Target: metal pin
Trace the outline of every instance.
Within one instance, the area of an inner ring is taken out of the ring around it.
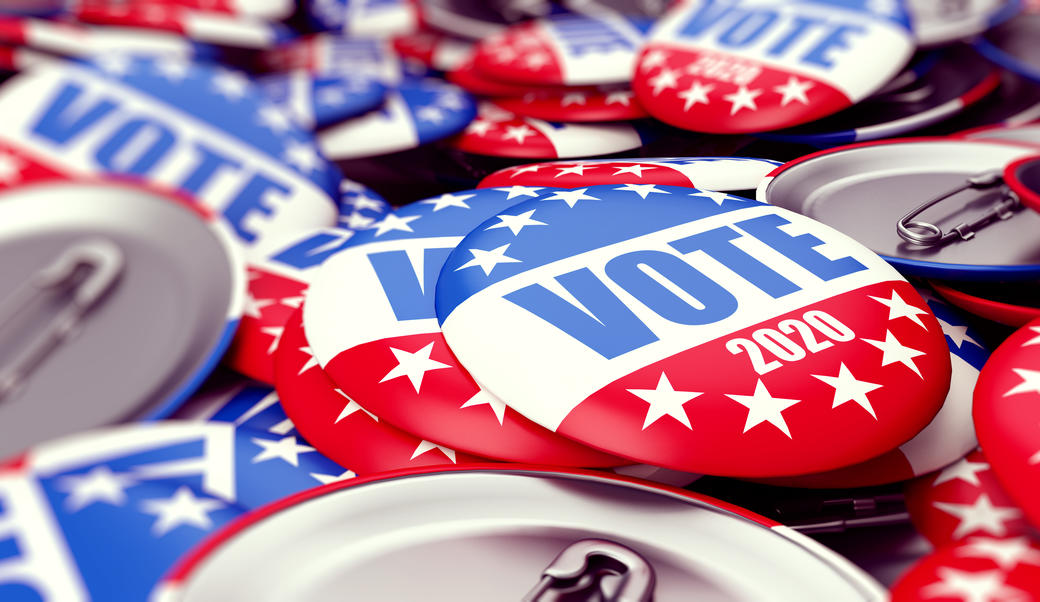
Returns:
[[[0,370],[0,401],[13,392],[46,356],[73,332],[85,315],[113,286],[122,274],[124,267],[124,256],[118,246],[109,240],[97,238],[84,240],[70,246],[51,263],[38,271],[0,303],[0,328],[6,326],[23,310],[44,294],[69,296],[68,303],[49,321],[44,330],[19,352],[14,361]]]
[[[544,571],[538,584],[523,598],[521,602],[652,602],[656,578],[653,569],[645,559],[630,548],[614,542],[598,539],[584,539],[570,545],[560,552]]]
[[[1021,208],[1018,196],[1006,187],[1000,171],[991,171],[967,178],[964,184],[943,193],[921,204],[900,219],[896,227],[898,235],[907,242],[923,246],[935,246],[945,244],[958,237],[963,240],[969,240],[984,226],[996,220],[1005,220],[1011,217],[1015,211]],[[969,223],[961,223],[945,233],[937,226],[931,222],[913,221],[916,217],[934,205],[967,190],[983,190],[997,187],[1002,186],[1002,198],[981,217]]]

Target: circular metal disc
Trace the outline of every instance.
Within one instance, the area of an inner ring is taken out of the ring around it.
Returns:
[[[945,139],[915,139],[904,141],[855,145],[814,154],[781,167],[759,187],[759,199],[821,221],[856,239],[907,273],[929,277],[986,280],[1032,279],[1040,276],[1040,240],[1035,235],[1040,229],[1040,214],[1022,208],[1009,219],[996,221],[979,229],[969,240],[958,239],[945,245],[928,247],[908,243],[898,236],[895,225],[904,215],[925,202],[966,183],[966,179],[984,172],[1001,171],[1007,163],[1037,151],[1018,145]],[[947,232],[959,224],[972,222],[990,210],[1000,197],[999,186],[985,191],[964,191],[937,204],[920,214],[916,219],[931,222]]]
[[[476,469],[409,475],[342,488],[327,488],[268,509],[240,529],[225,530],[196,564],[174,576],[169,599],[184,602],[247,600],[258,602],[291,599],[312,601],[371,600],[481,601],[521,599],[540,579],[542,571],[567,545],[592,536],[629,546],[649,561],[658,579],[653,599],[657,602],[683,601],[882,600],[886,596],[875,582],[844,559],[803,536],[740,509],[682,491],[595,474],[484,467]]]
[[[15,453],[34,443],[87,428],[125,420],[160,417],[170,412],[198,386],[219,359],[234,329],[241,300],[241,268],[227,238],[188,206],[140,188],[121,185],[58,182],[12,189],[0,194],[0,282],[4,282],[4,299],[41,270],[54,263],[64,250],[84,240],[100,238],[115,244],[123,254],[123,271],[107,293],[86,313],[71,336],[65,338],[30,371],[17,389],[0,399],[0,457]],[[71,301],[71,295],[43,293],[0,326],[0,372],[10,368],[27,345],[44,334],[58,312]]]

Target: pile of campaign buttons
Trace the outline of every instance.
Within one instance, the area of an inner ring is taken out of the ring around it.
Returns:
[[[0,0],[0,351],[0,601],[135,600],[526,600],[530,601],[835,600],[1040,601],[1040,58],[1040,3],[1032,0],[175,0]]]

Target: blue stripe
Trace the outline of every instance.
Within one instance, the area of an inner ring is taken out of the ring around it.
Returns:
[[[1017,281],[1030,280],[1040,278],[1040,264],[1005,266],[985,266],[970,264],[957,264],[933,262],[901,258],[884,255],[879,255],[905,275],[921,276],[927,278],[967,280],[972,281],[1000,281],[1004,280]]]
[[[1014,72],[1032,81],[1040,83],[1040,68],[1023,61],[1008,53],[985,38],[979,38],[974,43],[975,49],[987,59],[999,66]]]

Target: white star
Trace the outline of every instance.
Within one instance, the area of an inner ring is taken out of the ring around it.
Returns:
[[[384,203],[378,199],[370,197],[362,192],[352,197],[348,203],[358,210],[363,210],[368,209],[376,211],[383,211],[384,207]]]
[[[612,92],[608,94],[605,100],[605,105],[618,104],[625,106],[630,106],[632,98],[634,97],[634,93],[631,91],[618,91],[616,92]]]
[[[416,116],[419,120],[439,124],[443,122],[446,117],[445,112],[440,108],[433,106],[424,106],[417,109]]]
[[[0,181],[9,184],[21,179],[21,170],[26,166],[23,162],[15,156],[5,153],[0,153]]]
[[[907,303],[898,293],[897,291],[893,290],[890,298],[886,299],[882,297],[869,296],[873,299],[889,308],[888,320],[893,320],[899,318],[908,318],[920,327],[927,329],[923,322],[918,316],[923,315],[930,315],[929,311]]]
[[[565,107],[573,104],[586,105],[587,95],[583,93],[568,93],[563,96],[561,100],[561,106]]]
[[[886,330],[886,337],[884,341],[880,341],[863,338],[862,340],[875,347],[883,352],[881,363],[883,367],[897,362],[902,364],[911,370],[920,377],[923,378],[913,359],[926,353],[902,345],[891,332]]]
[[[715,89],[715,85],[705,85],[700,82],[695,80],[691,84],[690,88],[682,92],[678,93],[678,97],[684,99],[685,103],[683,109],[685,111],[689,111],[692,106],[699,103],[705,104],[709,104],[708,93]]]
[[[275,133],[286,133],[292,126],[292,122],[288,115],[277,106],[272,104],[265,104],[257,111],[257,120],[259,124]]]
[[[565,190],[556,192],[551,196],[545,198],[544,201],[559,200],[565,201],[570,208],[574,207],[578,201],[585,200],[601,200],[598,198],[586,194],[588,188],[577,189]]]
[[[252,442],[262,448],[262,451],[252,458],[251,463],[255,464],[273,459],[278,458],[295,467],[299,467],[299,455],[302,453],[314,452],[316,450],[312,447],[298,444],[296,436],[290,435],[278,440],[272,440],[260,438],[251,438]]]
[[[1022,345],[1023,347],[1038,344],[1040,344],[1040,326],[1031,326],[1027,328],[1037,335]]]
[[[1023,381],[1002,395],[1005,397],[1022,393],[1031,392],[1040,394],[1040,371],[1025,369],[1014,368],[1012,369]]]
[[[482,389],[477,392],[463,404],[459,409],[483,405],[488,405],[495,415],[500,425],[504,424],[505,405],[502,401]]]
[[[314,356],[312,349],[308,346],[299,347],[299,351],[303,353],[307,356],[307,360],[298,372],[298,376],[309,370],[318,366],[318,362]]]
[[[123,76],[128,74],[131,70],[133,62],[130,56],[117,52],[102,55],[96,59],[96,63],[101,69],[107,73],[118,76]]]
[[[695,193],[692,193],[688,196],[707,198],[713,201],[716,205],[721,206],[724,201],[731,197],[726,193],[703,190],[701,190]]]
[[[801,400],[774,397],[769,393],[761,379],[758,379],[753,395],[739,395],[727,394],[728,397],[749,409],[743,432],[744,433],[763,422],[769,422],[790,438],[793,438],[782,415],[782,411],[800,402]]]
[[[243,309],[243,315],[250,316],[258,319],[261,318],[261,314],[264,307],[274,304],[274,299],[257,299],[247,290],[245,297]]]
[[[663,51],[658,49],[654,49],[644,55],[639,68],[644,71],[663,65],[669,57],[669,55]]]
[[[656,168],[656,166],[639,164],[633,164],[631,165],[616,167],[616,171],[611,175],[616,176],[623,174],[631,174],[641,178],[643,177],[642,172],[646,170],[651,170]]]
[[[529,210],[529,211],[516,215],[501,214],[495,217],[501,221],[486,228],[488,230],[502,228],[508,228],[514,235],[518,235],[524,227],[528,226],[547,225],[546,223],[536,220],[530,218],[536,210]]]
[[[1028,463],[1031,464],[1040,464],[1040,450],[1036,452],[1029,458]]]
[[[867,0],[867,5],[870,10],[884,16],[890,16],[898,14],[901,9],[901,3],[896,0]]]
[[[736,92],[729,94],[723,96],[723,99],[731,103],[731,107],[730,116],[734,115],[740,110],[746,108],[753,111],[757,110],[757,106],[755,100],[758,96],[762,94],[762,89],[750,90],[745,86],[740,86]]]
[[[141,512],[158,516],[152,527],[152,532],[156,537],[160,537],[177,527],[183,525],[191,525],[208,531],[213,525],[208,513],[222,508],[226,505],[219,500],[208,498],[197,498],[188,486],[183,485],[176,490],[173,496],[167,499],[160,498],[143,500],[140,506]]]
[[[524,144],[526,137],[528,137],[536,134],[537,132],[525,124],[518,126],[506,126],[506,132],[503,136],[503,140],[514,140],[519,144]]]
[[[429,371],[449,368],[453,366],[430,359],[435,342],[431,342],[423,348],[413,353],[392,347],[389,348],[399,363],[378,382],[382,383],[403,376],[407,377],[413,386],[417,394],[419,393],[425,373]]]
[[[474,134],[483,137],[487,135],[490,130],[496,126],[494,122],[479,118],[477,118],[468,125],[465,131],[466,134]]]
[[[656,75],[648,80],[648,84],[652,87],[654,96],[659,95],[665,89],[677,87],[678,81],[679,71],[667,68],[664,68]]]
[[[537,70],[552,62],[551,56],[544,52],[536,52],[528,55],[525,59],[524,63],[529,68]]]
[[[878,384],[857,380],[842,361],[837,376],[811,375],[814,377],[835,388],[832,408],[836,408],[852,400],[865,410],[877,421],[877,417],[872,406],[867,398],[867,394],[883,386]]]
[[[646,199],[649,194],[657,193],[664,194],[671,194],[670,192],[657,189],[655,184],[626,184],[626,185],[613,189],[616,191],[626,191],[633,192],[639,195],[642,199]]]
[[[448,207],[456,207],[470,210],[470,206],[464,201],[477,195],[473,194],[457,194],[445,193],[438,197],[422,201],[421,203],[433,205],[432,213]]]
[[[784,85],[776,86],[772,89],[777,93],[782,95],[781,106],[787,106],[790,102],[795,101],[808,105],[809,103],[806,93],[814,84],[810,81],[801,81],[791,75],[788,80]]]
[[[321,165],[321,159],[316,150],[312,145],[302,142],[294,140],[289,140],[286,144],[286,148],[283,155],[288,164],[297,166],[306,175],[316,171]]]
[[[980,557],[988,558],[996,562],[1003,570],[1011,570],[1020,564],[1040,565],[1040,552],[1031,546],[1029,537],[1021,537],[1005,539],[993,539],[986,537],[974,537],[967,540],[964,545],[958,547],[955,552],[957,556]]]
[[[240,74],[228,70],[224,70],[214,75],[212,81],[214,90],[227,99],[233,101],[243,98],[246,94],[249,88],[249,80]]]
[[[298,309],[306,297],[302,296],[295,296],[293,297],[286,297],[279,299],[279,304],[291,308]]]
[[[494,190],[507,193],[506,201],[518,197],[537,197],[542,187],[530,187],[517,185],[517,186],[495,188]]]
[[[456,455],[455,451],[446,447],[424,440],[422,440],[413,452],[410,460],[415,458],[425,453],[434,449],[440,450],[453,464],[456,463]]]
[[[682,391],[676,391],[668,379],[666,373],[662,371],[656,389],[628,389],[626,390],[649,404],[642,428],[644,430],[659,419],[667,415],[671,417],[692,431],[692,426],[684,407],[686,403],[703,394],[702,392]]]
[[[273,354],[277,349],[284,331],[284,327],[266,327],[261,329],[261,333],[275,337],[272,342],[267,351],[268,356],[269,355]]]
[[[988,471],[991,466],[986,462],[975,462],[969,461],[966,457],[948,466],[941,471],[932,484],[933,487],[946,482],[958,479],[977,487],[981,487],[981,483],[977,473]]]
[[[582,176],[585,169],[595,168],[585,164],[577,164],[566,167],[557,167],[558,172],[553,178],[557,178],[563,175],[572,174]]]
[[[540,164],[531,164],[521,167],[515,168],[510,175],[510,177],[515,177],[522,174],[527,173],[535,173],[539,171],[539,170],[546,165]]]
[[[975,345],[981,347],[980,344],[967,334],[968,326],[964,325],[954,325],[947,322],[936,316],[942,330],[946,336],[950,337],[951,341],[955,344],[959,350],[966,341],[970,342]]]
[[[340,225],[355,230],[367,229],[375,222],[374,218],[365,216],[359,213],[355,212],[347,216],[341,216],[338,221]]]
[[[438,106],[451,110],[462,110],[466,105],[463,94],[451,92],[444,92],[439,94],[435,102]]]
[[[341,388],[334,388],[334,391],[343,397],[348,400],[348,402],[338,416],[334,422],[334,424],[339,422],[357,412],[360,411],[368,415],[374,422],[379,422],[379,418],[374,414],[363,407],[350,397]]]
[[[1018,594],[1027,595],[1024,591],[1005,585],[1003,571],[997,570],[968,572],[946,567],[940,567],[936,570],[940,580],[920,589],[922,597],[932,598],[941,597],[951,598],[955,596],[964,602],[1010,602],[1014,599],[1019,599]]]
[[[356,478],[356,473],[350,470],[348,470],[338,476],[314,473],[310,473],[310,476],[323,485],[327,485],[331,483],[340,482]]]
[[[1016,508],[993,505],[986,493],[981,493],[973,504],[963,504],[944,502],[933,502],[933,506],[940,510],[957,518],[959,522],[952,535],[954,539],[958,539],[977,530],[981,530],[996,536],[1006,535],[1008,531],[1004,523],[1008,521],[1020,518],[1023,514]]]
[[[413,216],[401,217],[394,213],[387,213],[382,220],[373,225],[370,229],[374,228],[376,231],[374,236],[378,237],[391,231],[395,231],[414,232],[410,223],[420,218],[420,216]]]
[[[136,484],[136,480],[127,475],[113,473],[107,466],[102,465],[94,468],[82,475],[70,475],[60,478],[57,483],[58,489],[69,494],[64,503],[66,510],[70,512],[75,512],[96,502],[102,502],[116,506],[121,506],[125,504],[127,497],[124,489]]]
[[[503,263],[520,263],[521,260],[506,256],[505,253],[510,244],[506,244],[491,250],[469,249],[473,256],[471,260],[456,269],[457,271],[478,265],[488,277],[496,266]]]
[[[189,75],[191,69],[191,65],[188,61],[172,58],[165,58],[156,62],[156,69],[166,80],[181,82]]]
[[[340,86],[324,86],[314,91],[315,100],[319,105],[328,106],[336,106],[341,105],[347,101],[348,95],[346,90]]]

